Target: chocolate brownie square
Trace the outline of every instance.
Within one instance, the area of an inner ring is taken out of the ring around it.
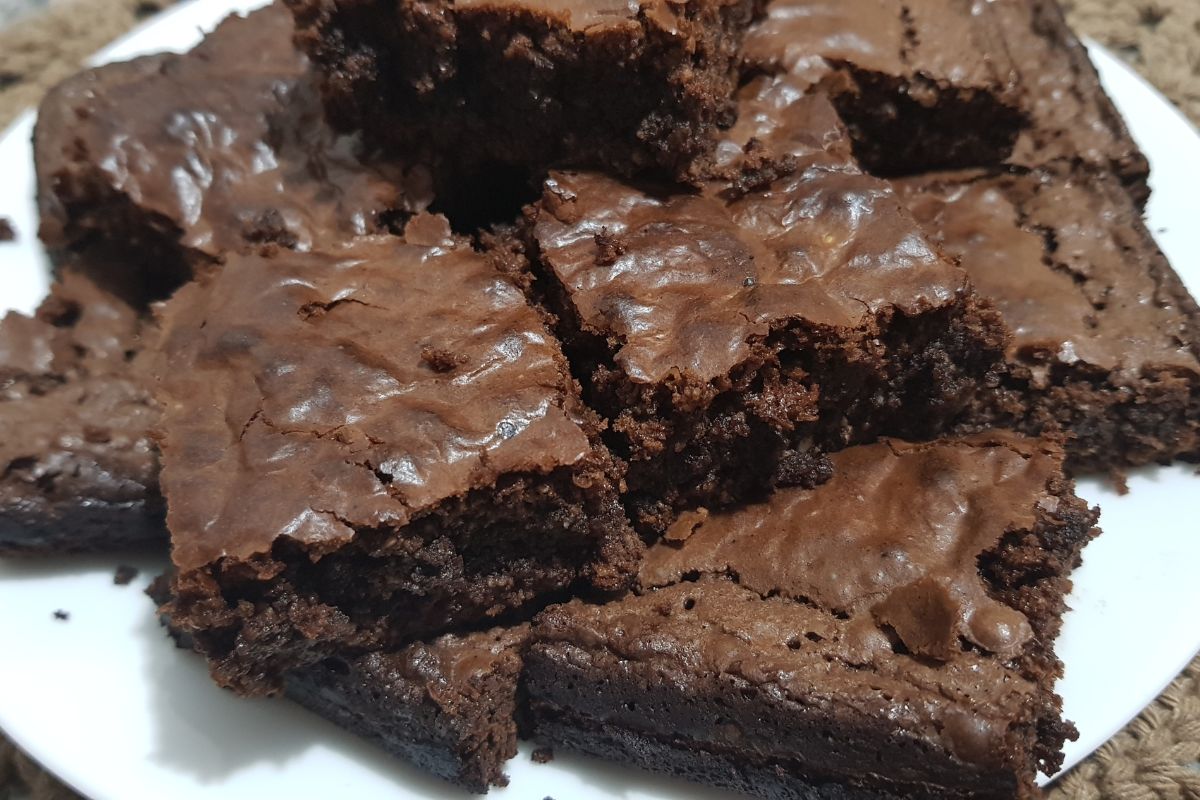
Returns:
[[[145,370],[144,348],[153,336],[153,324],[123,301],[96,286],[73,266],[67,266],[34,317],[12,312],[0,320],[0,556],[25,556],[112,550],[166,541],[162,500],[158,490],[158,453],[148,432],[158,417]]]
[[[972,427],[1003,425],[1031,433],[1057,429],[1071,434],[1067,447],[1073,469],[1106,470],[1200,454],[1200,311],[1143,224],[1139,212],[1117,178],[1086,172],[1063,175],[1055,171],[1013,175],[946,174],[917,177],[895,183],[912,212],[946,251],[960,260],[980,294],[992,300],[1014,334],[1007,351],[1008,366],[999,392],[988,397],[967,416]]]
[[[335,724],[375,744],[396,757],[473,792],[485,793],[490,785],[506,785],[503,764],[516,754],[518,688],[524,650],[529,636],[529,624],[456,635],[447,634],[427,642],[417,642],[395,652],[373,652],[346,658],[335,656],[284,675],[285,696]],[[160,576],[152,582],[146,593],[162,608],[171,601],[169,576]],[[160,620],[178,647],[192,650],[195,641],[174,626],[169,615],[160,613]]]
[[[853,137],[856,154],[866,169],[876,174],[911,174],[931,169],[999,164],[1008,156],[1025,121],[1020,111],[1015,68],[992,26],[980,14],[972,0],[771,0],[765,19],[753,25],[746,35],[743,57],[748,72],[787,73],[830,92]]]
[[[324,92],[331,120],[345,130],[363,130],[369,141],[401,154],[434,152],[456,162],[467,159],[523,164],[536,168],[565,164],[604,167],[626,175],[654,169],[684,180],[703,175],[718,128],[733,119],[731,97],[737,84],[736,56],[743,32],[761,7],[761,0],[585,0],[559,4],[521,0],[482,2],[475,0],[288,0],[296,15],[299,43],[322,70]]]
[[[352,138],[336,136],[325,124],[306,60],[293,46],[291,16],[283,6],[274,5],[245,17],[230,17],[189,53],[150,56],[84,71],[51,90],[41,105],[35,140],[43,239],[53,251],[98,247],[118,256],[105,264],[134,276],[97,275],[103,280],[121,279],[121,286],[141,291],[138,300],[161,298],[196,273],[221,264],[227,254],[273,246],[303,250],[353,234],[374,232],[428,204],[429,176],[418,169],[364,167]]]
[[[163,408],[162,477],[176,571],[169,615],[209,658],[217,682],[247,694],[277,690],[284,672],[334,656],[397,649],[405,643],[450,631],[489,626],[531,612],[564,591],[612,591],[627,585],[641,552],[617,499],[620,467],[598,440],[600,422],[582,403],[559,346],[517,287],[469,244],[451,236],[445,218],[422,215],[407,224],[404,242],[395,237],[365,237],[326,252],[231,256],[222,271],[178,291],[165,307],[159,395]]]
[[[819,488],[781,490],[769,502],[728,513],[690,516],[648,551],[636,594],[601,606],[576,601],[549,609],[536,619],[525,674],[531,724],[538,741],[766,798],[1033,798],[1036,772],[1052,773],[1061,762],[1063,741],[1075,735],[1052,688],[1062,668],[1053,651],[1070,579],[1096,518],[1062,475],[1062,452],[1056,445],[1003,434],[915,445],[894,440],[844,450],[833,456],[833,479]]]
[[[752,134],[745,147],[730,141],[717,150],[736,180],[712,182],[698,193],[678,193],[593,172],[553,172],[540,202],[528,210],[525,233],[543,301],[558,318],[558,332],[590,404],[610,420],[613,453],[629,462],[627,504],[638,527],[651,535],[665,530],[679,512],[696,506],[721,507],[758,498],[776,486],[815,484],[829,475],[823,452],[886,434],[933,437],[983,388],[1001,356],[1006,334],[994,313],[978,304],[963,272],[935,250],[887,183],[862,173],[848,156],[847,140],[827,99],[786,90],[786,76],[750,84],[737,134]]]
[[[1021,132],[1011,162],[1017,166],[1044,167],[1057,161],[1069,166],[1081,164],[1099,173],[1115,173],[1140,208],[1151,193],[1148,186],[1149,164],[1129,134],[1125,123],[1103,89],[1086,51],[1068,25],[1056,0],[1005,0],[980,5],[986,19],[990,21],[1018,69],[1031,124]]]
[[[528,624],[473,633],[445,635],[427,643],[415,643],[396,653],[369,653],[350,659],[330,658],[315,666],[289,672],[283,681],[286,696],[334,723],[375,744],[400,759],[473,792],[486,793],[490,785],[504,786],[508,782],[502,767],[517,751],[517,702],[523,652],[529,633]]]

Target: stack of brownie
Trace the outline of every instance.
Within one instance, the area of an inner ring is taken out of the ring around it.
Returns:
[[[283,693],[412,763],[477,793],[501,783],[518,736],[766,798],[1034,798],[1037,772],[1054,773],[1074,728],[1061,718],[1054,645],[1074,569],[1099,513],[1076,497],[1068,474],[1200,456],[1200,312],[1140,221],[1148,169],[1053,0],[576,0],[560,3],[519,0],[293,0],[224,22],[194,50],[90,69],[56,87],[43,102],[35,138],[43,239],[60,263],[56,284],[38,315],[0,321],[0,554],[107,549],[170,537],[173,570],[152,589],[172,634],[205,657],[218,684],[245,695]]]

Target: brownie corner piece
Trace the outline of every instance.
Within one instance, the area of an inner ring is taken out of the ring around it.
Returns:
[[[616,497],[622,469],[598,440],[599,422],[582,404],[557,343],[519,290],[485,256],[451,235],[443,217],[417,216],[405,229],[405,238],[366,237],[335,251],[232,257],[218,275],[180,290],[164,311],[162,477],[177,573],[172,617],[207,653],[218,681],[245,692],[272,691],[282,672],[337,652],[395,649],[408,641],[512,619],[567,589],[613,591],[628,585],[641,550]]]
[[[1076,470],[1110,470],[1180,458],[1200,458],[1200,310],[1142,222],[1141,214],[1118,175],[1097,175],[1090,168],[1038,169],[1018,174],[934,173],[893,183],[930,236],[961,263],[981,295],[990,299],[1013,331],[998,391],[985,396],[965,415],[964,424],[976,427],[1008,426],[1032,435],[1053,430],[1067,434],[1068,464]]]
[[[1058,0],[1014,0],[986,4],[982,11],[1018,67],[1024,104],[1031,121],[1021,133],[1010,162],[1022,168],[1045,168],[1052,164],[1081,165],[1098,175],[1115,175],[1140,210],[1150,195],[1148,161],[1131,136],[1123,118],[1105,91],[1083,44],[1069,26]]]
[[[428,205],[429,182],[423,167],[393,164],[379,170],[361,161],[356,143],[335,134],[326,123],[307,59],[294,47],[292,14],[276,2],[246,16],[230,15],[189,52],[151,55],[83,70],[51,88],[40,104],[34,139],[42,240],[53,253],[103,250],[114,258],[94,266],[107,268],[101,277],[142,304],[162,299],[196,275],[220,266],[228,253],[275,247],[305,250],[357,234],[376,232]]]
[[[1075,734],[1052,687],[1062,668],[1052,649],[1081,549],[1095,533],[1096,513],[1073,494],[1057,444],[994,433],[970,439],[914,444],[893,440],[836,452],[832,479],[818,488],[780,490],[766,503],[696,518],[685,529],[649,548],[635,593],[604,605],[574,602],[549,608],[537,618],[525,670],[534,740],[762,797],[1036,798],[1035,774],[1057,770],[1063,742]]]
[[[291,701],[419,769],[475,793],[486,793],[489,787],[508,784],[502,766],[516,754],[519,682],[530,626],[524,623],[463,634],[451,634],[413,643],[398,650],[332,655],[315,663],[286,672],[282,680],[283,694]],[[160,609],[159,619],[178,648],[193,649],[195,642],[173,622],[170,612],[172,578],[167,574],[156,577],[145,592]]]
[[[0,556],[36,556],[113,550],[165,542],[164,509],[158,486],[158,454],[148,432],[157,418],[143,352],[155,330],[148,318],[91,281],[77,262],[63,265],[49,295],[32,318],[12,311],[0,320],[0,484]]]
[[[489,786],[507,785],[504,764],[516,754],[518,689],[528,624],[458,635],[448,634],[428,642],[417,642],[395,653],[375,652],[348,658],[330,657],[315,665],[289,672],[284,679],[284,695],[313,712],[427,772],[475,793],[487,793]]]
[[[559,5],[510,0],[494,3],[409,0],[388,4],[373,0],[288,0],[296,15],[299,41],[323,72],[325,96],[332,120],[346,129],[364,131],[369,140],[400,153],[421,153],[432,144],[442,154],[541,167],[566,163],[605,167],[626,174],[654,170],[689,180],[704,173],[718,129],[732,118],[731,97],[737,85],[736,58],[744,30],[761,10],[760,0],[640,0],[630,3],[609,0]]]
[[[880,175],[904,175],[939,169],[1003,164],[1026,124],[1016,67],[987,16],[973,0],[917,0],[901,3],[890,0],[771,0],[765,18],[751,27],[746,36],[743,58],[749,71],[791,75],[828,91],[849,128],[858,159],[869,172]]]
[[[634,183],[592,171],[552,171],[541,199],[527,212],[525,234],[546,302],[557,317],[559,335],[583,383],[586,399],[612,422],[607,442],[629,466],[627,504],[639,528],[660,534],[682,510],[704,506],[711,509],[756,499],[775,486],[812,485],[828,476],[824,452],[887,433],[922,438],[938,434],[987,386],[1000,362],[1007,333],[994,313],[977,301],[964,274],[929,242],[888,184],[857,169],[827,98],[779,90],[780,76],[750,84],[741,106],[752,110],[732,130],[758,144],[721,146],[719,153],[736,177],[691,193]],[[797,119],[833,127],[799,131],[790,125]],[[760,146],[769,154],[765,166],[754,154]]]

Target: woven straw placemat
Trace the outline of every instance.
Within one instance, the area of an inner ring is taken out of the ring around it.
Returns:
[[[1059,782],[1049,794],[1049,800],[1200,800],[1200,661],[1199,657],[1140,717]],[[142,20],[161,10],[171,0],[50,0],[49,8],[0,31],[0,129],[7,125],[20,111],[37,103],[45,89],[77,70],[86,57]],[[1064,3],[1075,28],[1106,44],[1140,71],[1200,125],[1200,0],[1069,0]],[[76,800],[76,796],[0,737],[0,800]]]

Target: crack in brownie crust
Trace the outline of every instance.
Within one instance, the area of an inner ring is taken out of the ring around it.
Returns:
[[[1035,796],[1034,773],[1055,770],[1072,727],[1062,721],[1053,685],[1062,668],[1052,651],[1073,569],[1097,519],[1061,475],[1062,451],[1054,445],[995,433],[983,438],[916,445],[891,440],[833,454],[833,479],[814,490],[784,489],[764,505],[683,520],[646,554],[637,594],[600,606],[576,601],[549,609],[537,618],[525,669],[532,725],[540,741],[769,798],[1027,798]]]
[[[165,541],[162,501],[158,489],[158,457],[148,432],[158,417],[146,376],[143,351],[154,327],[127,304],[96,286],[73,265],[67,265],[33,319],[14,312],[0,320],[0,492],[0,554],[8,556],[103,551]]]
[[[483,256],[450,235],[443,218],[419,215],[405,228],[406,243],[384,237],[361,239],[336,252],[232,258],[215,277],[184,287],[166,307],[160,390],[164,406],[163,475],[176,574],[170,616],[208,655],[218,682],[244,692],[273,691],[284,671],[334,655],[392,648],[417,638],[525,613],[566,589],[613,591],[626,585],[641,551],[617,501],[618,465],[598,442],[598,421],[581,404],[559,348],[518,290]],[[428,359],[434,350],[454,354],[454,359]]]
[[[490,3],[440,0],[404,0],[390,5],[373,0],[288,0],[296,13],[299,43],[322,69],[326,101],[332,120],[346,130],[364,130],[371,141],[401,154],[426,153],[431,147],[454,162],[475,158],[521,163],[541,169],[562,164],[603,166],[625,174],[652,169],[686,180],[703,176],[718,126],[729,123],[732,113],[730,99],[736,84],[736,56],[742,33],[761,6],[758,0],[638,0],[575,0],[569,3],[517,0]]]
[[[1007,353],[1008,369],[1000,390],[966,414],[969,427],[1016,427],[1031,434],[1057,429],[1073,435],[1067,445],[1073,469],[1103,470],[1200,455],[1200,317],[1196,305],[1144,227],[1139,212],[1118,181],[1089,173],[1036,172],[1024,175],[936,174],[896,182],[897,188],[930,235],[961,262],[981,295],[993,301],[1014,334]]]

